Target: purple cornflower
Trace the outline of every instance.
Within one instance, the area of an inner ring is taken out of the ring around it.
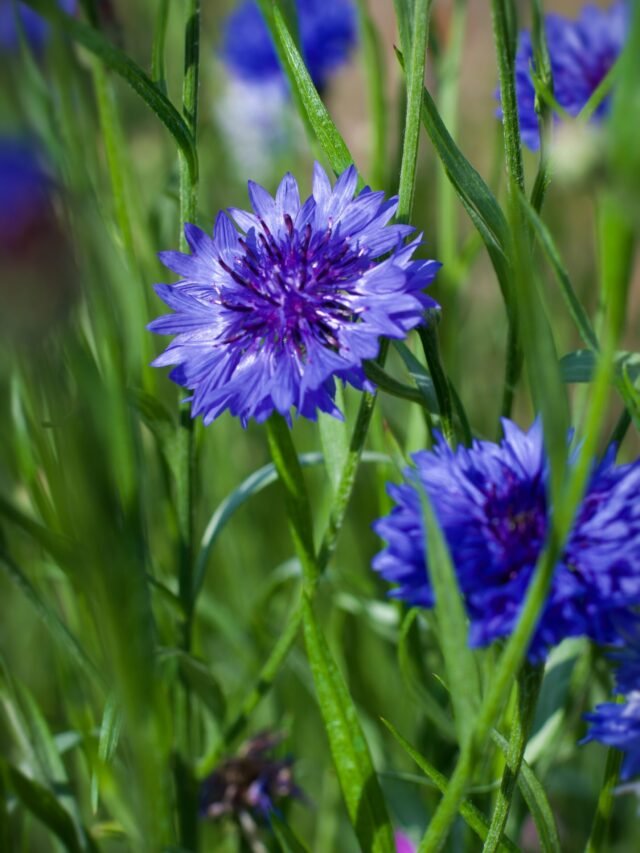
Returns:
[[[551,67],[555,100],[570,116],[577,116],[614,64],[623,49],[629,25],[629,10],[626,2],[620,0],[604,10],[590,4],[584,6],[579,17],[573,20],[554,14],[545,16],[545,31]],[[535,91],[532,79],[532,70],[535,66],[531,35],[527,30],[520,33],[516,58],[516,89],[520,127],[523,143],[533,150],[537,150],[540,142],[538,118],[535,109]],[[603,119],[610,109],[611,97],[605,97],[593,115],[594,120]]]
[[[620,776],[625,781],[640,774],[640,625],[636,619],[629,629],[620,631],[628,644],[620,653],[612,656],[618,663],[615,694],[626,697],[624,702],[611,702],[598,705],[593,712],[585,715],[585,719],[591,724],[587,735],[582,742],[596,740],[623,751],[625,755]]]
[[[373,566],[386,580],[399,585],[391,594],[414,605],[432,607],[433,593],[427,576],[421,489],[428,495],[448,544],[470,621],[470,644],[478,648],[512,633],[549,527],[548,470],[540,421],[536,421],[527,434],[505,419],[503,442],[475,441],[471,448],[459,447],[453,452],[441,438],[433,450],[414,454],[415,467],[405,471],[406,483],[387,487],[396,504],[389,515],[375,522],[374,529],[389,545],[373,559]],[[547,650],[566,637],[586,635],[602,645],[621,642],[617,626],[630,617],[631,607],[640,604],[640,463],[616,467],[613,448],[594,472],[553,579],[548,598],[529,650],[530,661],[543,661]]]
[[[302,792],[294,783],[291,758],[283,759],[274,758],[271,753],[282,740],[281,735],[264,731],[246,742],[234,757],[226,760],[203,782],[200,797],[200,812],[202,817],[212,819],[230,816],[242,821],[244,816],[263,823],[276,810],[278,804],[289,799],[302,797]]]
[[[292,406],[301,416],[315,420],[318,410],[342,417],[334,402],[336,377],[360,389],[371,389],[362,363],[377,356],[380,337],[401,338],[423,321],[425,310],[436,303],[422,291],[432,281],[439,266],[438,262],[411,260],[421,236],[405,246],[404,239],[415,231],[410,225],[389,225],[398,203],[366,188],[356,195],[357,169],[349,167],[332,186],[323,168],[315,164],[312,195],[301,205],[297,182],[287,173],[274,198],[261,187],[249,181],[249,195],[254,213],[233,209],[218,215],[212,237],[191,224],[184,228],[192,255],[164,251],[160,256],[164,264],[183,278],[174,285],[156,285],[156,293],[176,312],[156,319],[148,328],[157,333],[177,335],[153,365],[177,365],[169,375],[175,382],[193,391],[191,412],[209,424],[226,409],[245,425],[252,418],[261,423],[275,411],[289,419]]]
[[[41,52],[48,36],[49,26],[46,20],[25,4],[11,0],[0,0],[0,50],[8,52],[17,49],[20,42],[17,18],[27,40],[36,54]],[[57,0],[59,7],[68,14],[72,14],[76,8],[76,0]]]
[[[323,89],[331,73],[346,60],[356,41],[356,12],[352,0],[296,0],[301,49],[307,67],[316,87]],[[255,0],[245,0],[227,19],[223,35],[222,57],[231,74],[259,86],[275,78],[286,84],[266,26]]]

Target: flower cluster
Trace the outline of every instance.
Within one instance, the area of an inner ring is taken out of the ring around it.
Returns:
[[[568,115],[577,116],[617,60],[624,45],[629,25],[629,10],[626,2],[619,0],[605,10],[592,5],[585,6],[577,19],[573,20],[552,13],[545,18],[545,32],[551,66],[554,98]],[[521,134],[524,143],[534,151],[539,147],[539,125],[535,105],[535,90],[532,78],[532,70],[535,66],[531,34],[526,31],[520,33],[516,58],[516,90]],[[610,97],[605,97],[594,113],[594,119],[601,120],[610,109]]]
[[[296,5],[301,48],[307,69],[316,87],[322,89],[331,73],[346,60],[356,41],[356,13],[352,0],[297,0]],[[269,81],[278,80],[284,86],[284,78],[266,26],[255,0],[246,0],[227,19],[223,38],[222,57],[231,74],[261,87]]]
[[[148,327],[156,333],[177,335],[153,365],[177,365],[169,375],[177,383],[192,390],[192,415],[202,415],[206,425],[227,409],[245,425],[252,418],[261,423],[275,411],[289,418],[292,407],[305,418],[315,419],[319,410],[340,417],[335,401],[335,377],[360,389],[371,389],[362,362],[377,357],[380,337],[401,338],[423,321],[425,310],[436,303],[422,291],[435,278],[438,262],[411,260],[421,237],[405,245],[405,238],[415,231],[409,226],[390,223],[398,203],[366,188],[356,194],[358,176],[354,166],[345,171],[333,187],[323,169],[315,165],[312,195],[302,204],[297,184],[291,174],[284,177],[274,198],[256,183],[248,183],[253,213],[235,209],[219,214],[212,236],[190,224],[185,231],[192,255],[171,251],[160,254],[163,264],[183,277],[176,285],[156,285],[156,292],[174,312],[155,320]]]
[[[275,810],[279,802],[301,796],[301,792],[294,782],[291,758],[277,759],[272,757],[271,752],[283,740],[280,735],[264,732],[246,742],[235,757],[227,759],[203,782],[200,799],[200,814],[205,818],[216,819],[226,816],[241,818],[244,813],[262,822]]]
[[[621,772],[621,779],[627,780],[640,775],[640,634],[637,623],[632,628],[630,637],[628,631],[624,632],[628,644],[624,651],[614,656],[619,665],[616,675],[616,694],[625,697],[624,701],[599,704],[590,714],[584,716],[591,725],[584,742],[595,740],[620,750],[625,754]]]
[[[405,484],[388,486],[396,505],[390,515],[375,522],[374,529],[389,545],[374,559],[373,566],[385,579],[398,585],[392,594],[414,605],[430,607],[434,602],[426,568],[428,561],[423,528],[422,491],[429,497],[448,544],[470,620],[470,643],[481,647],[512,633],[549,527],[548,470],[540,421],[536,421],[527,434],[509,421],[503,421],[504,439],[500,444],[476,440],[471,448],[450,449],[442,439],[432,451],[415,454],[415,467],[407,470]],[[631,608],[640,603],[640,509],[636,500],[640,489],[640,464],[615,466],[613,449],[595,470],[555,574],[548,598],[529,650],[530,660],[541,661],[549,648],[567,637],[584,635],[603,645],[621,642],[617,626],[631,617]]]

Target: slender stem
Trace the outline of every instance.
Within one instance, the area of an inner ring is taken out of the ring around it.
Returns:
[[[167,94],[165,59],[165,51],[166,37],[169,14],[169,0],[158,0],[158,8],[157,10],[152,50],[151,69],[151,76],[153,81],[164,94]]]
[[[608,848],[607,841],[614,801],[614,791],[618,781],[624,753],[617,749],[611,747],[608,752],[603,783],[600,793],[596,812],[589,839],[585,848],[585,853],[604,853]]]
[[[506,766],[503,773],[501,784],[488,833],[482,853],[495,853],[500,847],[525,750],[534,715],[543,676],[543,667],[535,668],[525,665],[520,672],[518,680],[518,698],[515,718],[513,722],[506,758]]]
[[[406,222],[410,220],[414,201],[419,137],[421,121],[426,56],[432,0],[415,0],[411,54],[407,72],[407,104],[399,187],[399,200],[397,218],[398,222]]]
[[[524,172],[521,147],[515,81],[514,63],[515,59],[511,37],[512,15],[512,8],[510,0],[492,0],[493,27],[497,53],[503,118],[504,146],[506,166],[510,180],[509,184],[524,191]],[[522,371],[523,360],[517,311],[514,298],[510,298],[507,311],[509,325],[508,333],[504,389],[502,407],[502,415],[506,417],[510,416],[516,386]]]
[[[188,18],[185,29],[185,49],[182,100],[183,115],[195,142],[197,134],[199,65],[200,11],[200,0],[189,0]],[[197,217],[198,178],[189,167],[186,158],[180,153],[180,220],[181,224],[180,245],[182,251],[188,250],[184,231],[184,223],[194,223]]]
[[[432,311],[426,325],[419,328],[419,334],[438,401],[443,432],[448,443],[453,447],[456,442],[456,436],[453,421],[453,407],[449,383],[440,359],[436,325],[438,312]]]

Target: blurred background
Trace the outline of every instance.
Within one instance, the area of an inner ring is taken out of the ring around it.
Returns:
[[[355,851],[303,653],[296,647],[272,688],[233,743],[222,738],[283,627],[299,576],[278,494],[271,485],[238,507],[202,563],[203,583],[192,620],[179,596],[180,549],[183,538],[179,389],[149,363],[165,344],[144,329],[163,309],[151,285],[174,280],[155,255],[179,245],[179,168],[173,138],[131,88],[61,30],[26,23],[16,34],[14,5],[1,0],[0,203],[0,521],[0,699],[2,767],[0,849],[43,851],[97,845],[103,850],[178,848],[177,837],[194,839],[192,849],[233,851],[245,843],[233,820],[193,822],[199,784],[246,737],[268,728],[285,734],[276,752],[294,757],[294,776],[305,796],[282,806],[288,820],[313,851]],[[348,677],[396,825],[418,839],[439,798],[380,723],[386,717],[446,775],[455,756],[438,648],[426,617],[406,614],[369,569],[379,545],[369,525],[390,507],[384,488],[396,468],[364,464],[335,558],[321,586],[321,609],[334,652]],[[251,177],[273,191],[287,169],[308,193],[315,151],[287,96],[266,79],[264,88],[236,78],[224,61],[223,37],[232,2],[202,3],[198,146],[200,161],[198,224],[209,230],[219,209],[247,205],[246,182]],[[413,224],[425,234],[423,254],[446,262],[431,292],[443,307],[440,329],[443,358],[479,436],[495,437],[501,395],[506,328],[503,305],[491,266],[462,208],[453,198],[425,133],[422,140]],[[575,748],[585,729],[580,715],[610,693],[606,663],[578,640],[557,650],[542,698],[533,764],[547,789],[567,853],[584,848],[603,773],[604,748],[596,744]],[[462,152],[499,194],[503,176],[500,122],[495,118],[497,77],[488,3],[458,4],[435,0],[427,81]],[[403,97],[393,10],[390,0],[367,0],[379,39],[387,119],[385,156],[375,177],[367,73],[360,42],[328,79],[322,94],[363,175],[391,193],[396,190]],[[558,169],[543,211],[576,287],[592,314],[597,313],[594,196],[605,176],[598,137],[569,131],[557,140]],[[269,460],[263,428],[238,424],[226,414],[206,430],[197,422],[194,521],[196,544],[219,505]],[[104,35],[149,73],[161,2],[96,0],[96,24]],[[408,404],[382,396],[367,447],[398,458],[427,444],[426,423]],[[180,105],[186,4],[169,3],[166,36],[166,93]],[[560,355],[581,345],[543,260],[538,273],[548,279],[547,301]],[[635,797],[618,798],[610,850],[630,851],[640,843]],[[516,801],[507,831],[526,851],[541,849],[522,801]],[[333,493],[319,466],[306,470],[321,532]],[[639,294],[637,274],[627,319],[626,348],[636,350]],[[300,451],[320,450],[314,425],[298,422],[293,433]],[[524,388],[517,397],[516,420],[526,426],[532,417]],[[449,849],[477,849],[460,822]],[[574,15],[581,3],[547,0],[545,10]],[[489,808],[496,785],[474,791],[477,804]],[[352,425],[359,399],[346,392],[347,424]],[[527,179],[532,183],[538,158],[526,151]],[[478,778],[500,778],[499,759],[494,770],[478,767]],[[581,387],[572,389],[576,422],[580,421]],[[401,362],[390,360],[389,370],[407,382]],[[627,438],[622,457],[637,454],[637,441]],[[66,829],[56,837],[46,816]],[[522,24],[528,24],[528,3],[522,0]],[[20,788],[20,774],[38,785]],[[185,649],[185,623],[193,630]],[[611,408],[611,428],[621,412]]]

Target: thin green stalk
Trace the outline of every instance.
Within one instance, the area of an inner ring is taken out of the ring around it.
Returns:
[[[506,765],[502,777],[500,789],[483,849],[484,853],[496,853],[500,848],[514,793],[535,711],[543,676],[543,667],[535,668],[526,665],[520,673],[518,680],[518,698],[516,712],[511,731],[506,758]]]
[[[419,139],[422,110],[422,98],[432,0],[415,0],[411,54],[407,70],[407,104],[398,195],[399,200],[396,218],[398,222],[405,223],[410,220],[414,201]]]
[[[384,56],[380,39],[375,25],[369,13],[367,0],[357,0],[364,64],[367,77],[367,90],[369,97],[369,107],[372,132],[372,150],[370,174],[371,182],[374,189],[383,189],[386,185],[387,143],[387,115],[385,93],[385,77]]]
[[[507,173],[514,187],[524,190],[524,174],[518,117],[514,67],[515,58],[511,36],[513,12],[510,0],[492,0],[492,8],[494,35],[497,53],[503,120],[504,146]],[[523,359],[517,310],[512,297],[506,307],[509,325],[508,332],[505,377],[502,406],[501,410],[504,417],[508,417],[511,412],[516,387],[522,371]]]
[[[198,94],[199,74],[200,5],[200,0],[189,0],[188,15],[185,31],[184,71],[182,97],[182,108],[185,121],[192,135],[195,144],[197,145]],[[180,249],[185,252],[188,248],[184,231],[184,223],[194,223],[197,217],[198,175],[194,174],[184,155],[180,151]]]
[[[531,195],[531,203],[536,212],[540,212],[546,191],[550,181],[548,152],[551,128],[551,111],[544,99],[539,99],[537,106],[540,134],[540,151],[539,166]],[[547,90],[553,92],[553,83],[551,63],[546,38],[544,23],[544,12],[542,0],[534,0],[532,5],[533,15],[533,46],[535,62],[535,72]]]
[[[610,748],[607,755],[603,785],[600,791],[596,813],[589,838],[585,848],[585,853],[604,853],[609,848],[608,837],[614,802],[614,792],[619,779],[620,770],[622,765],[623,753],[618,749]]]
[[[455,446],[456,436],[453,421],[453,406],[449,383],[440,359],[436,324],[437,320],[437,314],[434,310],[430,315],[427,325],[420,327],[419,334],[423,349],[438,401],[443,432],[447,441],[451,446]]]
[[[165,56],[165,51],[166,37],[169,14],[169,0],[158,0],[158,8],[157,8],[151,59],[151,77],[153,81],[163,94],[167,95]]]

